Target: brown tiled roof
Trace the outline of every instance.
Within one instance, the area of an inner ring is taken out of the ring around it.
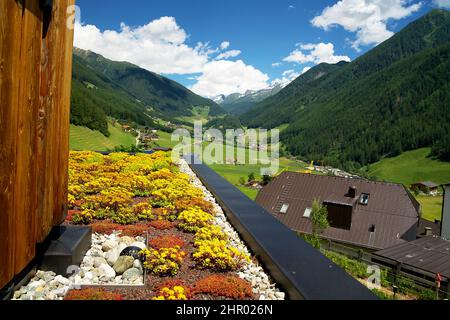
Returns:
[[[375,253],[375,255],[394,260],[395,261],[435,274],[439,273],[445,277],[450,279],[450,242],[437,237],[426,237],[389,248]]]
[[[426,236],[426,228],[430,228],[432,232],[432,235],[437,236],[441,236],[441,222],[439,221],[432,222],[422,218],[420,218],[419,222],[419,226],[417,232],[417,236],[420,237]]]
[[[338,204],[346,206],[352,206],[356,204],[357,199],[344,196],[345,195],[339,195],[333,194],[323,199],[323,202],[327,203],[331,203]]]
[[[323,201],[331,199],[340,202],[347,201],[355,204],[350,231],[331,227],[324,232],[323,236],[330,239],[372,249],[382,249],[405,242],[402,238],[414,241],[419,217],[418,209],[411,199],[409,193],[404,186],[397,184],[384,183],[355,179],[285,172],[260,191],[255,201],[262,206],[290,228],[301,233],[311,233],[312,228],[310,219],[303,217],[306,208],[310,208],[315,198]],[[346,197],[350,187],[357,187],[357,200]],[[359,198],[363,192],[370,195],[368,205],[359,204]],[[283,204],[290,204],[286,214],[281,214],[280,210]],[[375,233],[371,233],[370,228],[375,224]]]
[[[422,181],[424,182],[419,182],[412,185],[421,185],[425,186],[429,188],[435,188],[439,187],[439,185],[433,182],[429,181]]]

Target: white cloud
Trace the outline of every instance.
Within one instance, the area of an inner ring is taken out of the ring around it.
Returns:
[[[433,3],[439,7],[442,8],[450,8],[450,0],[433,0]]]
[[[295,72],[294,70],[287,70],[283,72],[282,75],[284,76],[288,76],[296,73]]]
[[[356,39],[352,44],[355,49],[359,50],[360,46],[378,44],[391,37],[394,33],[387,29],[387,22],[391,19],[398,20],[406,17],[419,10],[422,6],[422,2],[416,3],[409,5],[411,0],[342,0],[333,5],[324,9],[321,15],[317,16],[311,21],[314,26],[328,30],[335,26],[341,26],[346,30],[352,32],[356,32]],[[448,2],[450,0],[436,0],[439,1],[444,1]]]
[[[127,61],[157,73],[174,74],[188,74],[201,72],[208,61],[208,54],[212,53],[208,50],[208,44],[199,43],[194,49],[185,43],[187,39],[187,35],[185,31],[177,25],[175,18],[171,17],[162,17],[145,25],[134,28],[122,23],[120,31],[108,30],[102,31],[93,25],[86,25],[76,24],[74,45],[83,49],[90,50],[102,55],[110,59],[120,61]]]
[[[228,47],[229,49],[230,43],[229,41],[225,41],[221,43],[220,48],[222,50],[226,50]]]
[[[230,46],[230,41],[223,41],[218,48],[211,47],[210,42],[198,42],[195,46],[191,46],[187,43],[188,35],[177,23],[174,17],[161,17],[143,26],[131,27],[122,23],[119,31],[111,30],[102,31],[95,26],[76,23],[74,45],[85,50],[90,50],[104,56],[109,59],[117,61],[128,61],[150,71],[162,74],[183,74],[188,75],[187,79],[197,81],[192,87],[192,90],[201,95],[210,97],[220,94],[231,94],[236,92],[243,93],[248,90],[258,90],[268,87],[269,77],[254,67],[246,64],[241,60],[237,61],[231,61],[225,60],[242,54],[240,50],[227,50]],[[216,53],[217,57],[212,57]]]
[[[299,44],[297,49],[291,52],[290,55],[284,58],[283,61],[287,62],[291,62],[300,64],[311,63],[317,64],[322,63],[336,63],[342,61],[348,61],[352,60],[347,56],[343,56],[335,55],[334,45],[331,43],[319,43],[315,44]]]
[[[307,72],[313,68],[311,67],[304,67],[301,73],[302,74],[303,74]]]
[[[274,79],[271,83],[272,86],[280,85],[283,87],[287,86],[290,83],[296,79],[301,75],[305,73],[311,69],[311,67],[304,67],[301,72],[297,72],[294,70],[287,70],[282,73],[282,77]]]
[[[278,67],[282,65],[282,63],[280,62],[275,62],[277,63],[272,63],[272,67]]]
[[[203,71],[203,74],[198,77],[198,82],[191,87],[191,90],[200,95],[208,97],[213,97],[222,94],[227,95],[235,93],[244,93],[248,90],[260,90],[268,87],[269,76],[252,66],[245,64],[242,60],[234,61],[221,60],[217,61],[213,61],[206,64]]]
[[[231,50],[224,52],[220,54],[216,57],[216,60],[227,59],[239,56],[241,53],[241,51],[239,50]]]

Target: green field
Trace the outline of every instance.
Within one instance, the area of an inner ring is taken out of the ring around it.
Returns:
[[[443,197],[441,196],[431,197],[433,196],[417,196],[417,200],[418,200],[422,207],[422,217],[425,219],[430,221],[441,220],[442,216],[442,211]]]
[[[369,173],[373,175],[377,180],[385,181],[403,184],[408,187],[415,182],[426,181],[432,181],[438,184],[442,184],[450,182],[450,163],[434,160],[427,157],[430,153],[430,148],[424,148],[413,151],[406,152],[397,157],[384,159],[377,163],[370,166]],[[417,200],[421,203],[423,218],[432,221],[436,219],[441,220],[442,204],[443,200],[442,197],[421,196],[417,196]]]
[[[373,175],[377,180],[399,183],[409,186],[413,183],[423,181],[432,181],[439,184],[450,182],[450,162],[443,162],[427,158],[430,153],[430,148],[425,148],[403,153],[397,157],[384,159],[377,163],[370,166],[369,173]]]
[[[177,119],[179,120],[188,122],[193,124],[193,123],[197,121],[201,121],[205,125],[210,119],[209,115],[210,111],[210,107],[201,107],[197,106],[192,108],[192,116],[188,116],[178,117]]]
[[[85,127],[70,125],[70,150],[79,150],[104,151],[111,150],[122,145],[128,147],[136,144],[136,139],[133,135],[123,132],[120,126],[114,126],[109,123],[109,131],[112,135],[108,138],[99,132],[91,130]]]
[[[172,148],[178,144],[180,142],[172,142],[171,139],[171,133],[164,132],[162,131],[158,131],[158,134],[160,138],[159,140],[153,142],[154,146],[161,147]]]
[[[258,191],[244,186],[240,186],[239,181],[241,177],[247,180],[249,175],[254,172],[256,179],[261,179],[260,171],[261,167],[260,165],[239,165],[215,164],[211,164],[210,167],[219,174],[231,183],[236,186],[245,194],[250,198],[254,200],[256,198]],[[296,161],[285,158],[281,158],[279,172],[284,171],[291,171],[296,172],[300,170],[304,170],[307,165],[301,162]]]

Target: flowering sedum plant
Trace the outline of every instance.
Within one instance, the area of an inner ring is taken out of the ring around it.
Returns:
[[[177,274],[180,267],[186,254],[178,245],[172,248],[162,248],[158,250],[152,249],[145,249],[140,252],[145,258],[144,267],[151,272],[157,275],[162,276],[174,276]]]
[[[93,220],[109,220],[122,225],[135,223],[140,220],[168,219],[174,221],[178,215],[174,205],[176,201],[198,196],[202,192],[191,185],[188,175],[179,173],[178,168],[172,161],[170,154],[161,152],[150,155],[139,154],[135,155],[130,155],[126,153],[112,153],[106,156],[92,152],[71,152],[69,162],[69,184],[68,201],[70,209],[83,210],[90,210],[91,220],[80,216],[77,223],[89,223]],[[163,208],[168,210],[158,212],[166,215],[157,215],[153,213],[153,208]],[[145,201],[135,201],[135,197],[146,198]]]
[[[72,216],[72,222],[75,224],[82,224],[86,225],[92,223],[95,213],[93,210],[88,209],[74,214]]]
[[[199,267],[203,269],[211,269],[217,271],[235,271],[241,268],[246,262],[250,262],[250,258],[248,255],[229,245],[227,241],[216,239],[211,240],[203,240],[195,242],[196,249],[193,254],[193,258],[197,265]]]
[[[175,287],[167,288],[168,287],[163,288],[159,291],[159,295],[151,299],[154,300],[188,300],[188,296],[187,289],[182,286],[173,286]]]
[[[152,273],[161,276],[176,276],[187,253],[182,250],[191,240],[192,236],[178,237],[172,235],[175,227],[182,231],[194,234],[194,250],[191,256],[198,268],[221,272],[239,270],[250,258],[230,244],[228,236],[221,227],[214,225],[215,213],[214,205],[205,199],[205,193],[193,184],[189,176],[179,172],[177,165],[173,163],[169,153],[158,152],[151,155],[140,154],[132,155],[125,153],[112,153],[107,156],[92,152],[71,152],[69,162],[69,179],[68,200],[70,211],[70,222],[77,224],[92,224],[96,232],[107,233],[120,230],[125,235],[142,235],[156,233],[160,235],[151,237],[150,248],[141,252],[145,258],[144,267]],[[174,299],[182,298],[181,285],[172,283],[156,290],[160,294],[155,298]],[[189,239],[186,244],[182,239]]]
[[[240,299],[251,298],[253,295],[252,287],[250,283],[245,280],[239,278],[235,276],[213,275],[206,278],[199,280],[195,285],[193,289],[193,294],[210,294],[217,297],[224,297],[234,299]]]
[[[228,237],[222,230],[219,226],[212,225],[208,225],[208,226],[202,228],[197,231],[195,235],[195,241],[198,243],[202,241],[211,241],[215,239],[220,240],[228,240]]]
[[[196,207],[183,211],[179,216],[178,219],[180,222],[177,227],[187,232],[195,233],[200,229],[206,227],[212,223],[213,217],[211,214],[207,213]]]

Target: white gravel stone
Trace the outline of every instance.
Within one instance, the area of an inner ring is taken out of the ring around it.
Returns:
[[[100,279],[107,282],[115,278],[116,277],[116,273],[113,268],[110,265],[106,264],[102,264],[98,269],[100,270],[102,274],[100,277]]]
[[[120,252],[118,247],[116,247],[107,252],[105,256],[106,259],[108,264],[111,266],[112,266],[115,264],[119,257],[120,256]]]
[[[60,275],[59,275],[55,277],[55,280],[59,282],[61,284],[66,286],[70,285],[70,280],[67,279]]]
[[[69,287],[63,287],[52,291],[51,293],[58,297],[64,297],[67,293],[69,289]]]
[[[108,254],[103,251],[103,247],[107,248],[111,247],[110,252],[114,251],[114,256],[112,258],[116,261],[122,250],[133,243],[138,242],[143,244],[146,240],[141,237],[125,237],[124,241],[120,242],[119,231],[110,235],[92,234],[92,245],[84,257],[79,273],[72,275],[69,279],[51,272],[37,271],[35,276],[27,285],[22,287],[14,293],[13,300],[62,300],[69,290],[84,285],[119,285],[128,284],[139,285],[143,284],[142,265],[140,270],[135,260],[136,268],[139,272],[139,276],[130,276],[131,281],[125,280],[120,276],[116,277],[115,272],[104,257]],[[107,242],[106,246],[103,245]]]
[[[141,277],[141,273],[139,269],[135,268],[131,268],[126,271],[125,272],[123,275],[123,279],[133,282],[140,279]]]
[[[143,250],[144,249],[146,249],[146,247],[145,243],[141,242],[134,242],[129,245],[131,246],[137,247]]]
[[[46,282],[45,281],[41,279],[42,280],[35,281],[31,281],[33,282],[29,283],[27,287],[28,291],[34,291],[39,287],[45,286]]]
[[[95,268],[99,268],[102,264],[106,264],[108,263],[105,258],[99,257],[95,257],[93,261],[93,267]]]
[[[129,246],[133,246],[133,243],[137,240],[131,237],[125,236],[120,238],[120,243],[124,243],[127,247]]]
[[[105,252],[107,252],[111,250],[117,246],[117,242],[113,240],[107,240],[102,244],[101,249]]]

